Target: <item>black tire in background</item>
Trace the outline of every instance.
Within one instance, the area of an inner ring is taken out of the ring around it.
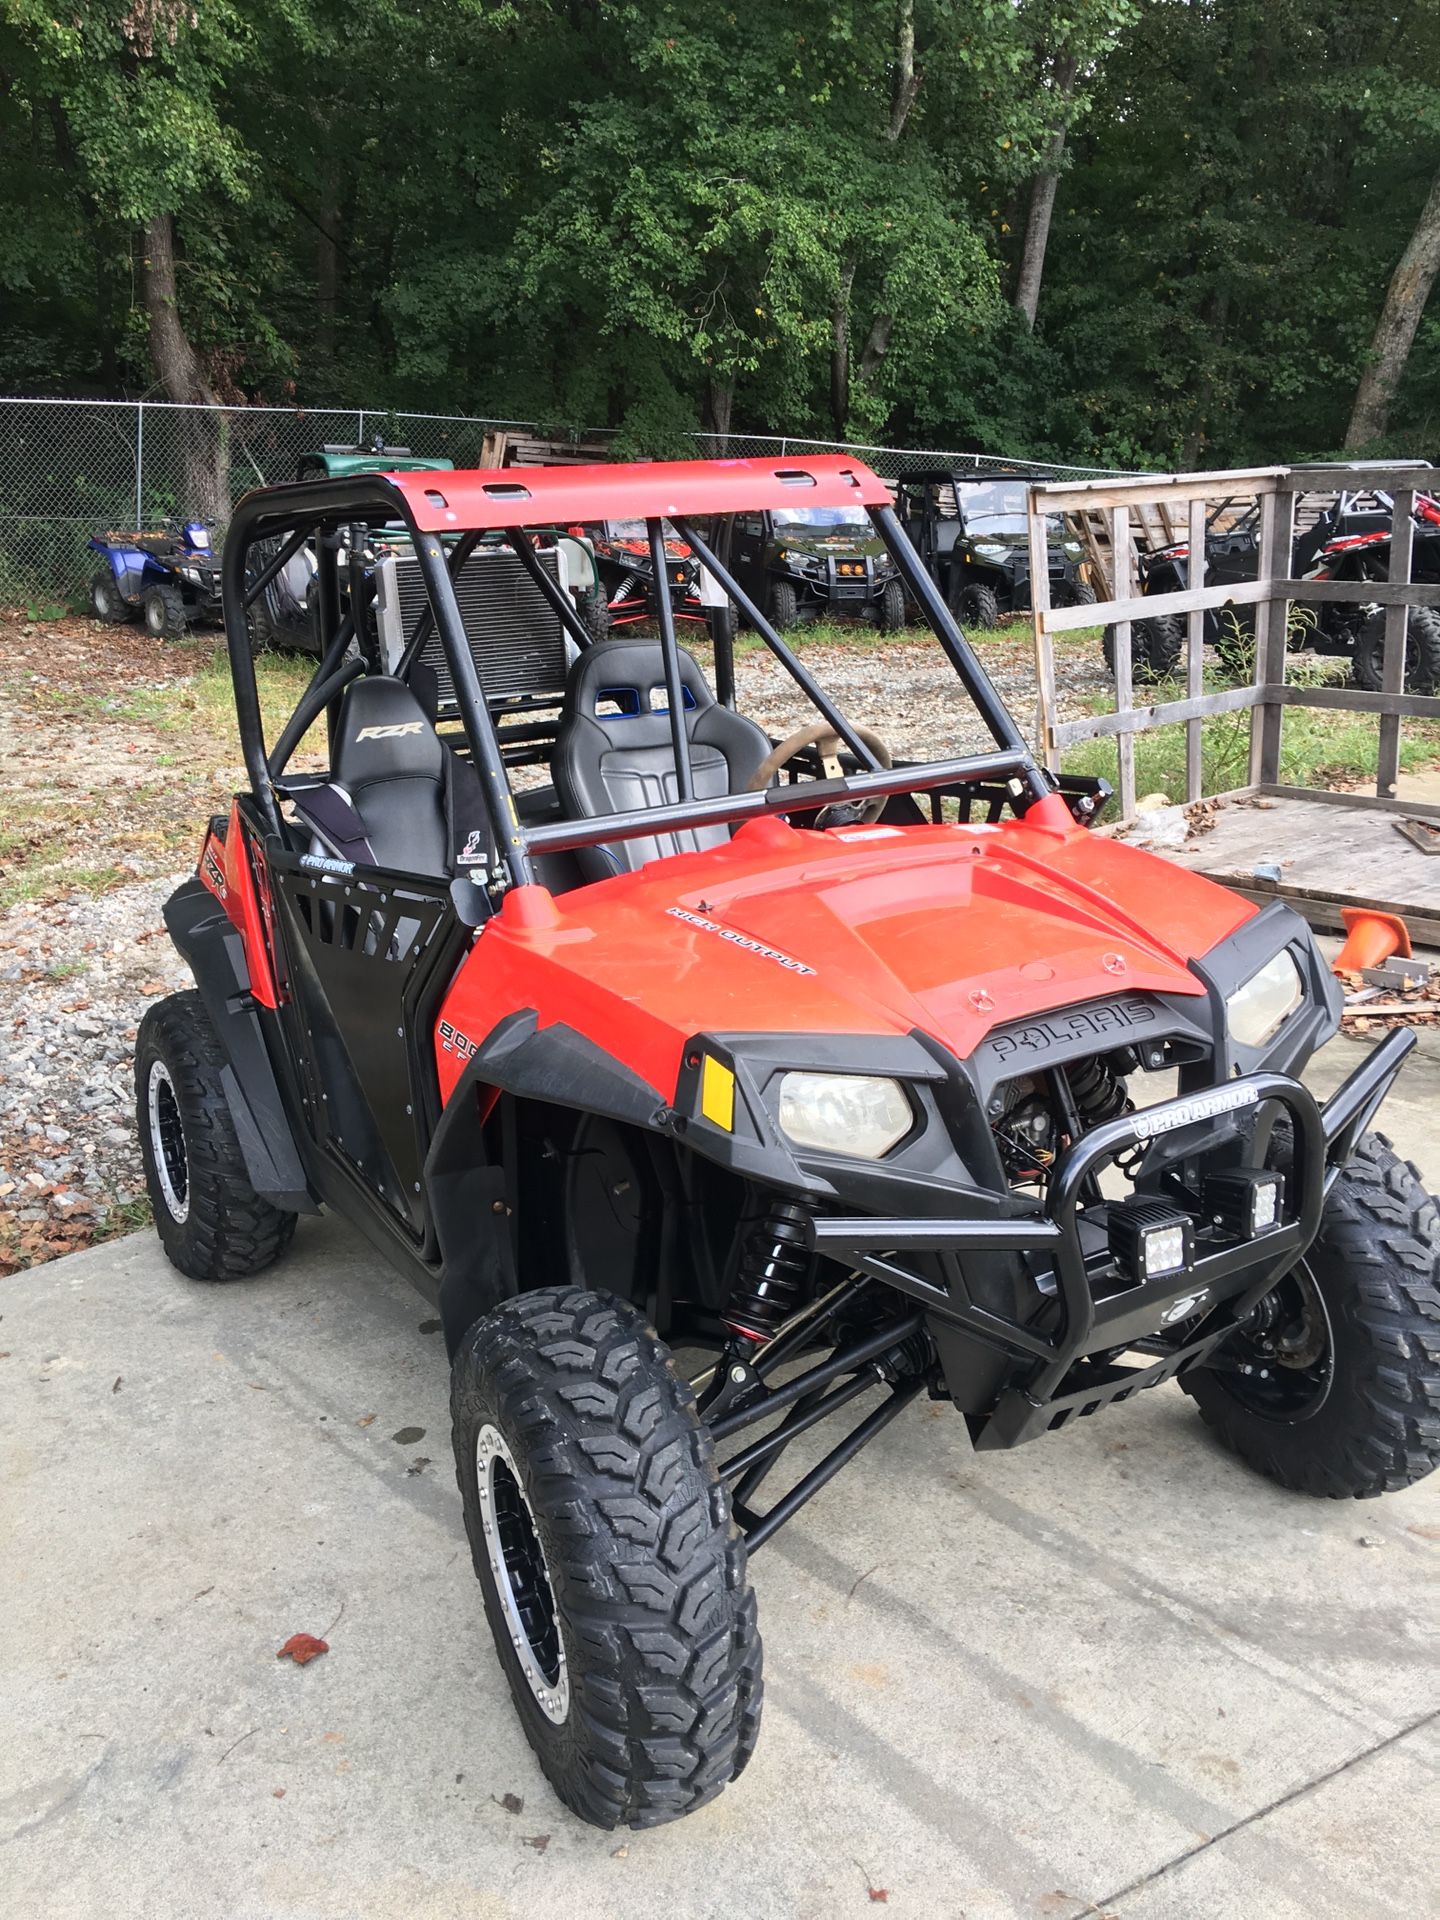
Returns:
[[[988,631],[998,627],[1000,619],[999,601],[994,590],[982,584],[970,583],[960,587],[953,609],[958,622],[964,630]]]
[[[903,584],[898,580],[892,580],[886,584],[881,597],[880,622],[883,631],[890,633],[902,630],[907,625],[907,600]]]
[[[602,641],[608,637],[611,629],[611,614],[603,590],[598,587],[580,596],[579,609],[587,631],[595,642]]]
[[[1411,1164],[1398,1158],[1383,1135],[1366,1134],[1327,1195],[1320,1232],[1305,1262],[1264,1301],[1248,1327],[1225,1343],[1217,1368],[1184,1373],[1179,1381],[1217,1437],[1251,1467],[1287,1488],[1329,1498],[1368,1498],[1409,1486],[1440,1465],[1440,1210]]]
[[[1184,630],[1179,620],[1173,617],[1162,617],[1133,622],[1131,630],[1132,678],[1133,684],[1148,685],[1173,677],[1179,665],[1184,645]],[[1115,643],[1113,626],[1104,629],[1103,647],[1106,664],[1113,679],[1115,671]]]
[[[1440,691],[1440,614],[1435,609],[1417,606],[1410,609],[1405,652],[1404,691],[1429,695]],[[1365,621],[1356,637],[1352,657],[1352,673],[1356,686],[1377,693],[1383,690],[1385,623],[1383,612]]]
[[[140,1025],[135,1052],[136,1111],[143,1167],[158,1234],[169,1260],[182,1272],[196,1280],[223,1281],[247,1277],[273,1263],[293,1235],[297,1217],[270,1204],[255,1193],[248,1176],[221,1078],[226,1059],[198,991],[186,991],[151,1004]]]
[[[787,581],[776,581],[771,584],[769,595],[769,614],[772,625],[777,632],[783,632],[794,628],[798,621],[798,597],[794,585]]]
[[[132,610],[122,597],[112,574],[107,571],[97,571],[92,577],[90,588],[90,602],[93,615],[105,624],[116,625],[128,623],[132,617]]]
[[[614,1297],[565,1286],[523,1293],[474,1323],[461,1343],[452,1367],[453,1440],[467,1532],[487,1614],[524,1731],[557,1795],[581,1818],[604,1828],[660,1825],[707,1803],[741,1772],[756,1744],[761,1704],[761,1649],[743,1547],[692,1392],[640,1312]]]
[[[1060,583],[1052,596],[1052,604],[1059,606],[1069,606],[1092,605],[1096,603],[1097,597],[1094,587],[1083,581],[1076,580]]]
[[[145,592],[143,602],[143,618],[146,631],[156,638],[178,638],[184,635],[187,625],[183,595],[180,588],[166,581],[150,586]]]

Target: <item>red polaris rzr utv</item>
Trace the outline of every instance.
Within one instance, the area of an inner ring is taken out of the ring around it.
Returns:
[[[137,1116],[159,1233],[172,1262],[196,1280],[235,1280],[276,1259],[301,1213],[339,1210],[437,1306],[450,1353],[457,1480],[483,1602],[524,1729],[562,1800],[599,1826],[656,1824],[701,1806],[743,1769],[758,1735],[762,1666],[748,1558],[918,1396],[952,1404],[978,1449],[1013,1448],[1174,1378],[1225,1446],[1283,1486],[1340,1498],[1407,1486],[1440,1459],[1440,1306],[1436,1204],[1370,1124],[1412,1040],[1389,1034],[1322,1108],[1296,1076],[1337,1025],[1340,995],[1304,921],[1086,831],[1106,797],[1101,782],[1054,779],[1036,764],[899,525],[883,482],[844,455],[816,459],[352,476],[254,491],[236,508],[223,558],[226,629],[248,781],[166,913],[198,988],[150,1008],[137,1040]],[[863,505],[993,747],[929,762],[902,760],[834,703],[715,552],[727,515]],[[594,641],[536,528],[643,518],[659,575],[667,520],[770,649],[772,678],[815,714],[778,741],[737,708],[727,626],[717,631],[711,675],[679,644],[665,595],[654,636]],[[305,540],[316,551],[324,657],[280,737],[264,739],[245,609]],[[337,532],[400,525],[409,532],[427,594],[399,648],[337,590]],[[464,625],[453,585],[486,534],[501,534],[553,617],[542,631]],[[766,1506],[761,1483],[804,1434],[804,1470]],[[844,1415],[833,1446],[811,1431]]]

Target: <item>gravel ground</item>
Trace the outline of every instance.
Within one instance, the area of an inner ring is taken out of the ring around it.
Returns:
[[[10,829],[0,871],[14,895],[17,879],[37,872],[33,895],[0,912],[0,1272],[54,1256],[143,1220],[143,1187],[132,1119],[132,1051],[137,1024],[149,999],[191,984],[162,927],[161,904],[188,869],[188,850],[237,777],[231,740],[218,741],[197,716],[194,733],[155,730],[151,708],[137,708],[129,695],[161,693],[180,712],[205,648],[158,647],[134,628],[105,629],[84,618],[40,625],[0,615],[0,736],[4,743],[0,804]],[[873,728],[897,754],[934,757],[988,746],[954,676],[932,645],[869,641],[804,647],[806,660],[849,717]],[[782,669],[764,652],[746,651],[737,660],[737,703],[777,737],[814,717]],[[996,685],[1027,734],[1034,725],[1034,683],[1028,634],[1018,628],[986,638],[982,651]],[[1066,702],[1075,709],[1106,686],[1098,645],[1063,656],[1059,669]]]
[[[119,887],[97,898],[83,893],[41,908],[15,908],[0,918],[0,1006],[5,1010],[0,1066],[0,1205],[5,1211],[12,1258],[21,1263],[59,1253],[130,1223],[144,1188],[132,1118],[132,1058],[137,1022],[148,999],[190,985],[186,968],[164,932],[161,905],[182,874]]]

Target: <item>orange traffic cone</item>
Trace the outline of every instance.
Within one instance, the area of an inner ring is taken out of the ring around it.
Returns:
[[[1402,957],[1411,957],[1411,941],[1405,921],[1397,916],[1370,909],[1346,907],[1341,910],[1347,937],[1341,951],[1331,965],[1335,974],[1356,973],[1376,966],[1397,953]]]

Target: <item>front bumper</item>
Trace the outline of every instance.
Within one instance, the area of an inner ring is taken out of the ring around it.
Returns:
[[[1325,1194],[1382,1102],[1415,1038],[1398,1031],[1383,1040],[1322,1108],[1299,1080],[1266,1070],[1123,1116],[1086,1134],[1056,1165],[1045,1209],[1018,1217],[957,1219],[818,1216],[813,1223],[815,1249],[839,1264],[868,1274],[924,1303],[943,1358],[947,1339],[977,1340],[1009,1358],[1011,1366],[992,1412],[974,1425],[977,1447],[1010,1447],[1167,1379],[1208,1358],[1305,1253],[1319,1229]],[[1188,1267],[1147,1283],[1125,1282],[1086,1232],[1079,1204],[1117,1155],[1161,1138],[1183,1147],[1185,1134],[1213,1127],[1217,1118],[1273,1105],[1288,1114],[1295,1140],[1283,1222],[1254,1239],[1228,1239],[1201,1225]],[[965,1286],[965,1255],[1020,1255],[1047,1299],[1044,1313],[1023,1326],[982,1305]],[[1108,1357],[1136,1347],[1155,1356],[1146,1365],[1120,1364]],[[951,1255],[922,1273],[905,1261],[914,1254]]]

